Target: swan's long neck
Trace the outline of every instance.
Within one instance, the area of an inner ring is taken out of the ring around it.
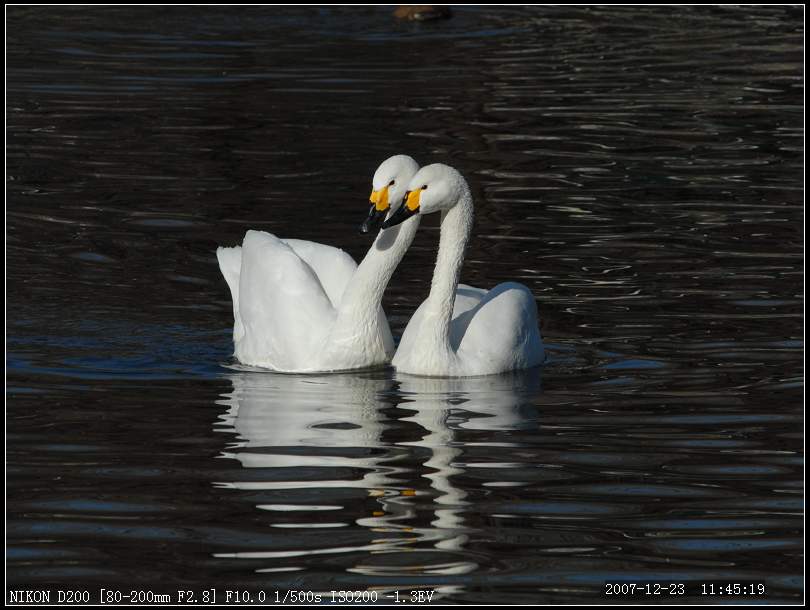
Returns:
[[[418,216],[387,230],[380,231],[374,243],[360,264],[346,287],[338,307],[335,328],[343,330],[352,329],[355,333],[373,332],[383,294],[394,272],[413,240],[419,225]]]
[[[458,202],[450,209],[442,213],[439,248],[426,311],[431,321],[432,331],[428,340],[435,342],[433,348],[439,350],[451,350],[450,341],[450,325],[454,308],[455,297],[467,244],[471,233],[473,220],[473,204],[468,185],[460,179],[460,194]]]

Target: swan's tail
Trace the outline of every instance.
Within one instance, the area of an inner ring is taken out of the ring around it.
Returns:
[[[245,330],[239,312],[239,282],[242,258],[242,249],[240,245],[233,247],[218,247],[216,253],[221,271],[231,292],[233,307],[234,322],[233,339],[235,343],[243,337]]]

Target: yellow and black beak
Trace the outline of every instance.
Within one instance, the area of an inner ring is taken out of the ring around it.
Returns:
[[[419,213],[420,209],[420,198],[422,189],[407,192],[400,207],[382,224],[382,228],[386,229],[399,224],[403,222],[412,216]]]
[[[379,190],[373,190],[370,196],[370,200],[371,206],[367,217],[361,226],[360,231],[366,233],[373,229],[377,229],[382,223],[390,207],[388,201],[388,185]]]

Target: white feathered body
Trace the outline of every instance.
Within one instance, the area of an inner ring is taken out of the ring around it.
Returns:
[[[218,248],[217,255],[221,270],[231,291],[234,315],[234,354],[241,363],[282,372],[308,372],[341,370],[372,367],[387,363],[394,351],[394,344],[384,312],[380,306],[347,311],[340,308],[345,290],[357,271],[357,265],[348,254],[337,248],[304,240],[282,239],[263,231],[247,231],[241,247]]]
[[[526,286],[513,282],[505,282],[488,291],[462,284],[458,285],[449,332],[449,349],[444,349],[445,343],[436,340],[436,313],[431,313],[428,301],[423,302],[409,322],[392,361],[393,366],[400,372],[416,375],[444,377],[456,377],[486,375],[534,367],[543,363],[545,355],[538,323],[537,307],[533,296]]]

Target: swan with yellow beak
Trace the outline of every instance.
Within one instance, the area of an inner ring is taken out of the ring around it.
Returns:
[[[406,193],[407,186],[411,179],[420,168],[413,159],[406,155],[395,155],[383,162],[375,172],[372,182],[372,191],[370,197],[370,208],[367,216],[360,229],[362,233],[367,233],[380,227],[392,209],[391,202],[400,203]]]
[[[231,292],[234,320],[233,336],[235,356],[240,363],[282,372],[309,373],[366,368],[385,365],[394,354],[394,343],[381,302],[384,291],[394,271],[410,245],[417,228],[415,223],[380,232],[359,266],[345,251],[328,245],[297,239],[284,239],[263,231],[247,230],[241,246],[217,248],[217,256],[221,270]],[[388,201],[400,201],[408,183],[418,169],[417,163],[407,155],[396,155],[383,162],[374,175],[370,214],[364,226],[366,230],[380,224],[391,208]]]
[[[413,315],[404,332],[392,362],[398,372],[424,376],[461,377],[495,374],[534,367],[544,363],[545,353],[539,327],[537,307],[533,294],[526,286],[515,282],[503,282],[488,291],[459,283],[464,257],[473,226],[473,201],[468,183],[456,169],[441,163],[422,167],[410,181],[402,204],[382,225],[382,235],[394,229],[411,230],[418,225],[421,215],[442,212],[439,247],[429,295]]]

